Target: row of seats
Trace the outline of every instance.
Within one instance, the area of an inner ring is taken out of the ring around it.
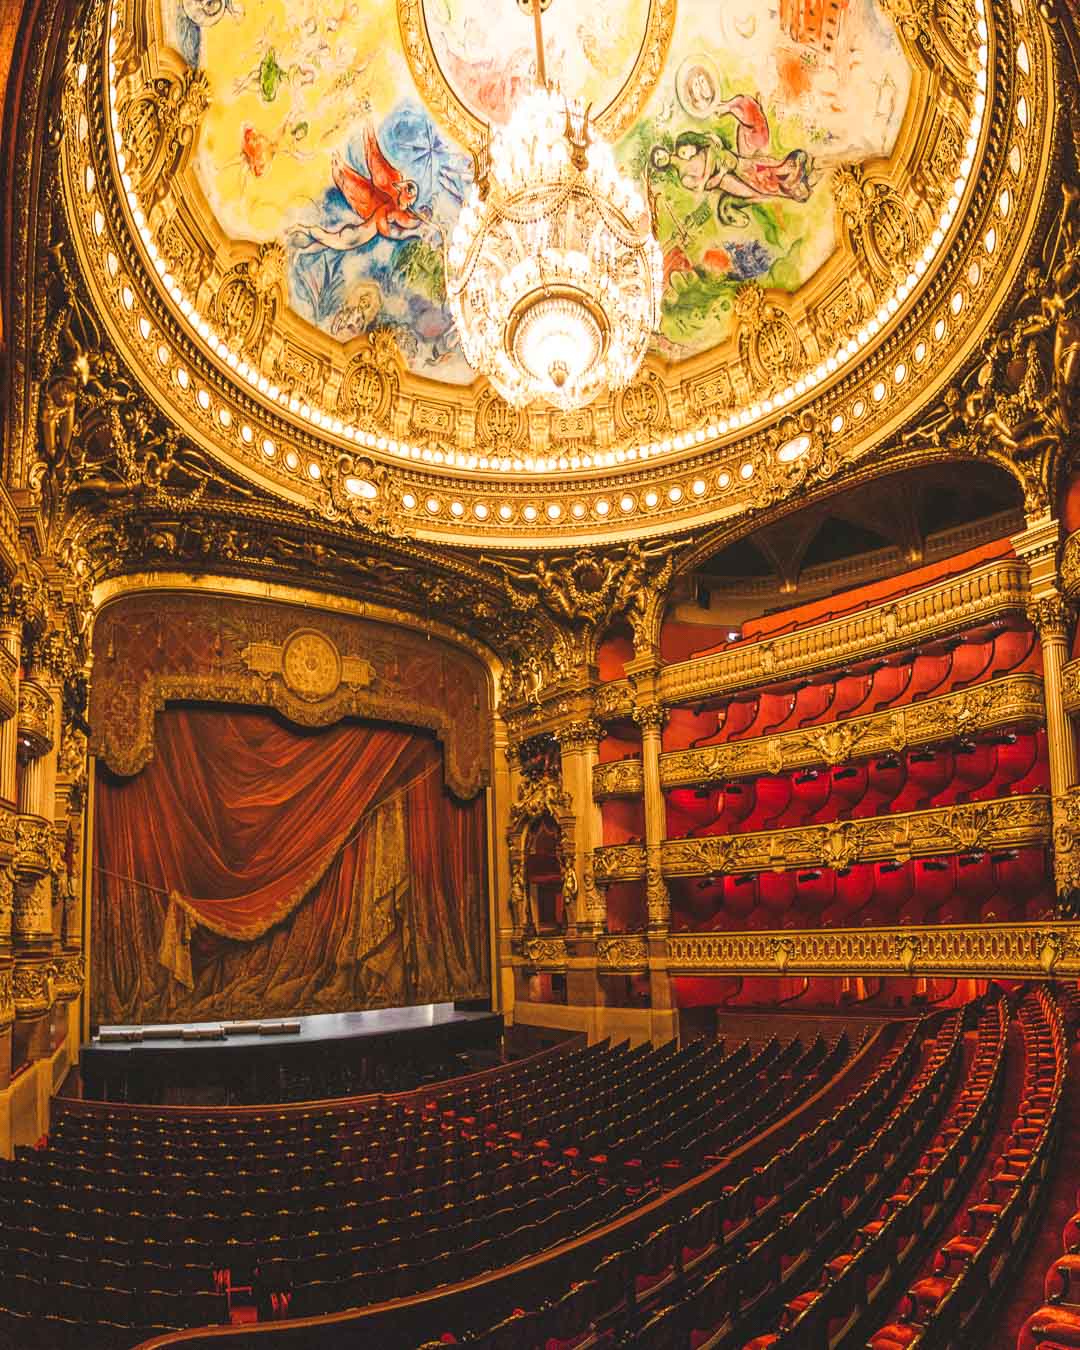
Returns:
[[[857,1340],[857,1328],[873,1316],[875,1306],[888,1299],[900,1273],[921,1251],[919,1237],[934,1227],[955,1196],[961,1193],[994,1124],[1005,1059],[1008,1006],[1003,997],[990,1002],[979,1019],[976,1049],[959,1089],[951,1094],[945,1111],[908,1139],[916,1145],[899,1155],[901,1182],[878,1204],[873,1218],[857,1227],[846,1244],[831,1245],[818,1234],[810,1257],[817,1271],[811,1287],[786,1302],[777,1329],[747,1341],[744,1350],[766,1350],[770,1347],[802,1347],[806,1350],[827,1350],[846,1334]],[[933,1074],[936,1061],[955,1054],[957,1020],[945,1028],[923,1075]],[[904,1103],[897,1113],[898,1120],[904,1120]]]
[[[843,1167],[902,1099],[919,1064],[926,1024],[911,1024],[903,1036],[879,1061],[869,1079],[815,1125],[756,1165],[740,1166],[738,1158],[727,1158],[688,1192],[677,1192],[670,1203],[649,1216],[661,1225],[647,1229],[642,1239],[600,1255],[592,1278],[552,1292],[541,1304],[511,1309],[497,1322],[474,1332],[454,1327],[431,1345],[453,1340],[494,1350],[516,1346],[523,1350],[613,1343],[655,1346],[702,1344],[730,1326],[740,1309],[752,1306],[764,1288],[788,1263],[788,1245],[807,1240],[812,1212],[836,1214],[843,1192],[859,1193],[861,1176]],[[680,1324],[689,1339],[674,1340],[650,1313],[659,1299],[668,1305],[675,1294],[682,1311]],[[635,1339],[644,1322],[643,1341]]]
[[[779,829],[908,812],[1049,790],[1046,731],[1011,729],[945,745],[923,747],[833,767],[773,774],[699,789],[679,788],[666,792],[668,838],[701,837]]]
[[[1008,616],[967,632],[911,650],[822,673],[796,682],[790,681],[744,692],[701,710],[674,708],[663,733],[664,751],[753,739],[857,717],[954,692],[987,680],[1023,671],[1041,672],[1041,659],[1036,634],[1021,616]]]
[[[1030,847],[894,862],[855,864],[845,869],[816,868],[735,875],[671,883],[673,918],[676,929],[730,931],[846,927],[887,924],[960,923],[975,921],[1013,921],[1042,918],[1053,911],[1054,893],[1045,846]]]
[[[256,1264],[293,1317],[411,1296],[442,1284],[462,1282],[587,1232],[655,1194],[658,1181],[691,1175],[716,1148],[726,1148],[817,1090],[848,1056],[847,1038],[833,1045],[770,1042],[753,1053],[748,1043],[727,1051],[719,1044],[568,1051],[546,1063],[559,1072],[520,1076],[514,1093],[449,1083],[405,1110],[393,1102],[306,1112],[288,1122],[239,1118],[209,1138],[177,1113],[126,1112],[117,1122],[79,1108],[59,1111],[47,1148],[21,1151],[8,1170],[0,1208],[0,1248],[26,1293],[37,1272],[55,1267],[70,1288],[107,1290],[108,1322],[118,1327],[192,1325],[205,1320],[206,1294],[231,1293]],[[171,1298],[169,1318],[146,1319],[159,1295]],[[16,1316],[31,1316],[24,1302],[4,1307]],[[192,1296],[190,1318],[181,1311],[185,1295]],[[231,1149],[236,1160],[231,1174],[224,1165]]]
[[[1068,1048],[1063,1016],[1052,996],[1041,985],[1023,1001],[1019,1014],[1025,1057],[1023,1093],[1010,1135],[997,1156],[983,1195],[968,1207],[965,1227],[941,1246],[934,1260],[932,1273],[914,1283],[901,1301],[899,1315],[870,1336],[869,1350],[899,1350],[937,1343],[933,1334],[938,1326],[947,1328],[950,1345],[978,1344],[975,1328],[985,1299],[994,1287],[1011,1255],[1023,1247],[1025,1236],[1041,1205],[1043,1187],[1062,1124],[1061,1102],[1068,1064]]]

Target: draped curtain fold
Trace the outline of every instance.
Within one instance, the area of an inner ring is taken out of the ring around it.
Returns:
[[[95,1017],[104,1022],[259,1016],[424,1002],[487,992],[483,799],[459,804],[442,788],[441,749],[426,733],[346,723],[314,733],[292,729],[261,710],[168,708],[158,719],[155,759],[139,776],[121,781],[99,773],[95,817]]]

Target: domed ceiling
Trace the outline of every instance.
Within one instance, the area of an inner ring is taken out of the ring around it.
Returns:
[[[502,538],[524,544],[663,531],[766,504],[872,454],[949,375],[987,324],[1041,206],[1049,135],[1050,46],[1029,0],[780,0],[600,0],[590,7],[554,0],[543,17],[548,74],[590,103],[624,170],[654,195],[665,276],[661,324],[642,372],[631,386],[576,412],[510,408],[466,365],[445,301],[442,252],[472,177],[472,155],[487,124],[500,122],[535,78],[532,12],[510,0],[114,0],[87,23],[66,95],[65,190],[86,276],[117,343],[169,415],[208,451],[269,488],[329,515],[467,543]]]

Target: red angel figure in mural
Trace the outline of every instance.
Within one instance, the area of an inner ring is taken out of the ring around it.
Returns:
[[[368,177],[355,170],[335,152],[331,156],[331,171],[334,182],[358,218],[356,223],[348,222],[336,228],[326,228],[313,224],[296,225],[290,232],[294,237],[307,237],[297,252],[304,254],[326,247],[344,251],[362,247],[378,235],[391,240],[400,240],[421,235],[427,223],[425,218],[412,209],[418,197],[418,186],[413,180],[405,178],[385,157],[370,124],[364,130],[364,148]]]

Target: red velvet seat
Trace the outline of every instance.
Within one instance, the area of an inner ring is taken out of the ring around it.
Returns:
[[[796,873],[793,871],[761,873],[758,877],[758,898],[760,903],[775,914],[778,919],[796,904]]]
[[[943,692],[947,685],[952,665],[952,645],[947,644],[944,649],[939,645],[918,653],[915,658],[912,678],[907,688],[908,701],[916,702]]]
[[[954,774],[954,762],[952,754],[948,749],[911,750],[906,757],[907,778],[904,787],[891,804],[890,814],[926,809],[946,788]]]
[[[987,677],[992,662],[993,650],[993,641],[980,640],[977,635],[970,640],[963,641],[953,652],[953,660],[949,678],[949,692],[959,690]]]
[[[820,914],[822,927],[845,927],[857,925],[857,916],[870,903],[874,893],[875,875],[872,864],[856,864],[851,867],[835,872],[835,901]]]
[[[1076,1304],[1080,1295],[1080,1254],[1067,1253],[1054,1261],[1047,1271],[1044,1282],[1044,1297],[1047,1302],[1058,1303]]]
[[[962,744],[955,749],[953,770],[951,780],[934,800],[933,805],[938,806],[980,800],[998,795],[994,790],[998,755],[997,746],[985,741]]]
[[[991,678],[1023,669],[1041,670],[1041,652],[1038,646],[1035,630],[1027,626],[1006,628],[995,637],[993,655],[990,666]]]
[[[811,819],[812,824],[839,819],[849,819],[867,791],[869,775],[867,765],[863,763],[834,767],[829,771],[830,793],[827,802]]]
[[[907,764],[898,756],[887,756],[867,762],[867,788],[862,798],[853,809],[851,814],[854,819],[866,818],[886,813],[903,789],[907,779]]]
[[[753,809],[743,820],[740,827],[742,831],[756,831],[770,828],[790,805],[792,797],[792,776],[788,774],[764,775],[754,780],[755,792],[755,801]]]
[[[939,909],[954,896],[955,888],[955,858],[932,858],[915,861],[913,865],[913,892],[921,901],[928,921],[933,922]]]
[[[910,863],[904,864],[886,862],[874,864],[875,882],[873,899],[865,908],[866,912],[873,912],[877,922],[887,924],[906,921],[901,917],[905,910],[905,904],[912,898],[914,875]]]
[[[1021,778],[1012,783],[1011,792],[1014,796],[1032,792],[1049,790],[1049,765],[1046,729],[1040,726],[1035,733],[1036,749],[1035,759],[1029,771]]]
[[[998,739],[998,779],[1003,796],[1031,772],[1037,761],[1040,745],[1036,731],[1021,731],[1004,732]]]
[[[753,873],[743,875],[728,875],[723,878],[723,908],[725,913],[735,918],[745,919],[758,905],[757,887],[757,878]]]
[[[795,705],[796,695],[794,690],[779,692],[765,690],[760,693],[754,718],[737,734],[732,734],[729,739],[736,740],[749,739],[773,733],[791,715]]]
[[[835,698],[832,710],[832,718],[839,719],[854,716],[866,701],[872,687],[873,675],[869,670],[864,672],[847,674],[838,679]]]
[[[1044,1306],[1031,1315],[1022,1327],[1017,1339],[1016,1350],[1071,1350],[1075,1347],[1080,1347],[1080,1312],[1072,1308],[1053,1306]]]
[[[667,830],[669,838],[681,838],[693,831],[709,825],[716,821],[722,810],[723,788],[697,790],[686,788],[675,788],[666,793],[667,811]]]
[[[824,770],[810,770],[794,774],[792,778],[792,796],[789,805],[773,822],[774,828],[787,828],[800,826],[808,822],[814,814],[822,808],[830,796],[831,784],[829,776]]]
[[[812,916],[819,916],[834,900],[836,882],[835,873],[827,869],[814,869],[795,873],[796,889],[796,902],[799,908]]]
[[[914,663],[910,653],[905,653],[889,658],[875,674],[871,694],[868,701],[868,712],[876,712],[895,705],[904,697],[913,677]]]
[[[823,676],[814,677],[799,690],[791,720],[796,728],[804,728],[833,720],[835,716],[834,707],[837,683],[835,674],[829,673]]]

